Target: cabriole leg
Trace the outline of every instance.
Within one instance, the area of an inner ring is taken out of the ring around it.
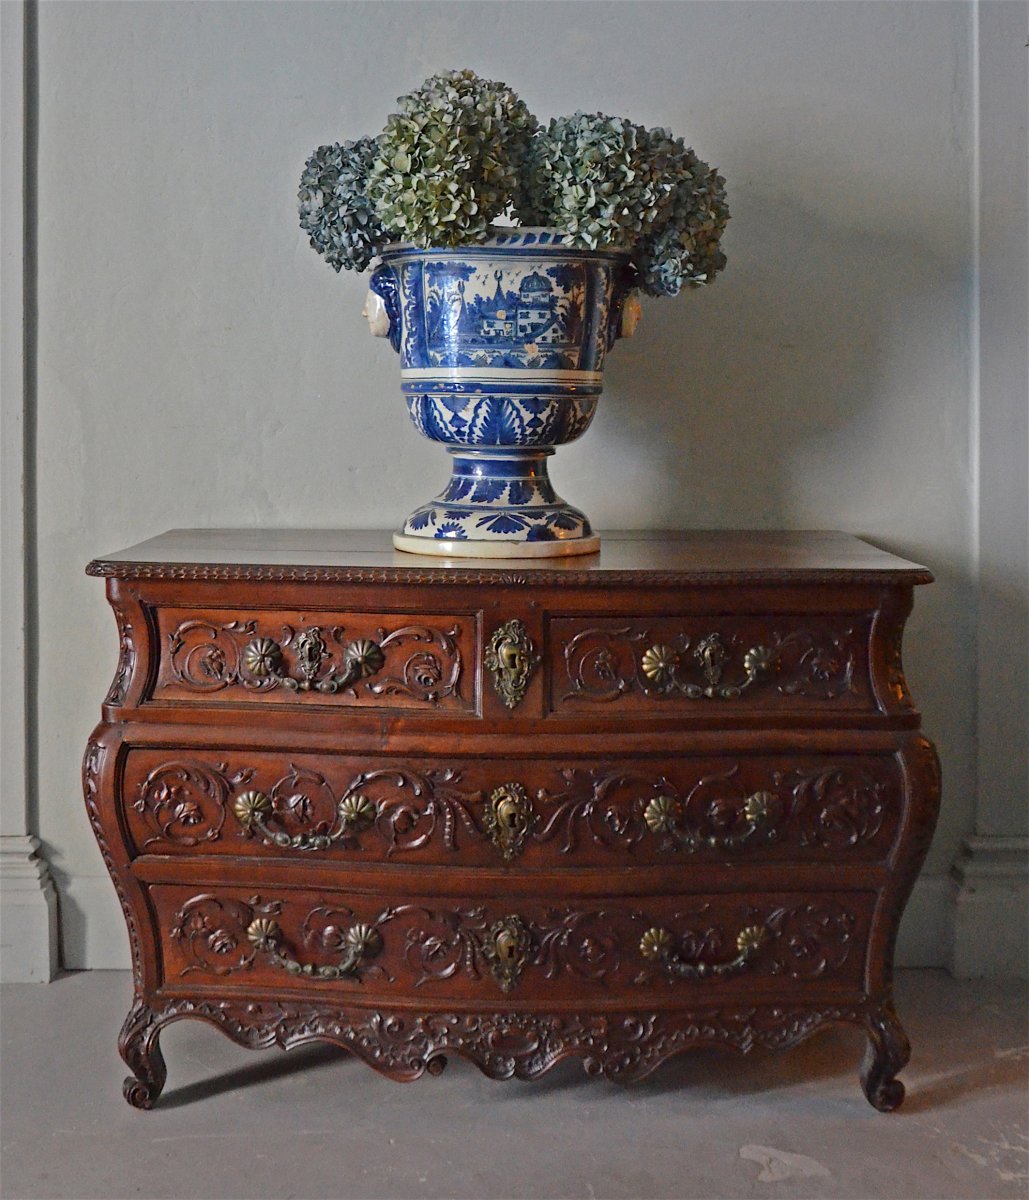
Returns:
[[[868,1024],[868,1044],[862,1066],[861,1077],[862,1086],[869,1103],[879,1111],[888,1112],[897,1108],[904,1099],[905,1087],[895,1076],[907,1063],[910,1057],[910,1042],[896,1015],[890,1007],[884,1007],[871,1015]]]
[[[151,1009],[140,1001],[136,1001],[126,1018],[119,1039],[119,1052],[133,1074],[124,1081],[123,1094],[130,1105],[142,1109],[152,1109],[166,1082],[167,1069],[159,1044],[160,1027]]]

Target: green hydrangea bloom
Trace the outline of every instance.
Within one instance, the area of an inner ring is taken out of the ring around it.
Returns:
[[[389,240],[388,235],[373,213],[366,191],[368,171],[376,155],[376,139],[363,138],[356,141],[320,147],[306,163],[301,179],[299,194],[301,227],[310,237],[311,246],[338,272],[342,268],[364,271]]]
[[[443,72],[427,80],[420,89],[398,99],[399,111],[391,116],[378,140],[377,153],[368,175],[368,196],[377,219],[397,239],[423,246],[453,246],[484,241],[493,219],[520,205],[529,146],[538,124],[523,102],[505,84],[484,80],[469,70]]]
[[[553,120],[532,144],[527,181],[528,204],[522,215],[526,223],[552,225],[570,235],[576,244],[588,247],[619,246],[631,250],[642,288],[654,295],[677,294],[684,282],[703,283],[726,263],[718,244],[729,215],[725,202],[724,181],[665,128],[646,129],[621,118],[579,112]]]
[[[626,120],[601,114],[576,113],[572,116],[553,119],[533,143],[527,180],[528,210],[523,216],[527,223],[553,225],[570,235],[575,243],[586,247],[615,246],[632,247],[664,217],[673,199],[675,179],[665,165],[673,144],[654,135]]]
[[[726,266],[726,257],[719,244],[730,216],[726,198],[724,178],[697,157],[691,149],[684,148],[678,163],[679,179],[668,215],[637,245],[634,260],[642,290],[654,296],[676,295],[685,284],[696,286],[711,282],[716,274]]]

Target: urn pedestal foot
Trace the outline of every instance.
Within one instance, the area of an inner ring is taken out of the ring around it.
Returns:
[[[584,514],[561,499],[554,490],[547,473],[547,460],[554,448],[494,448],[477,450],[452,448],[452,474],[447,486],[437,498],[416,510],[393,537],[394,547],[404,552],[455,558],[521,559],[598,553],[601,543]]]

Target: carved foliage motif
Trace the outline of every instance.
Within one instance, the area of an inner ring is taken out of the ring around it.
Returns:
[[[263,955],[290,974],[326,979],[356,976],[364,958],[374,958],[381,948],[380,925],[393,918],[394,912],[388,908],[372,923],[359,923],[350,909],[343,907],[317,906],[308,913],[299,931],[300,946],[319,955],[329,954],[338,960],[334,963],[300,962],[287,950],[277,917],[283,912],[283,902],[254,896],[245,901],[204,894],[191,898],[177,914],[169,936],[181,944],[188,960],[180,975],[196,972],[227,975],[249,968]]]
[[[445,630],[413,624],[389,631],[378,629],[374,638],[347,640],[343,626],[298,628],[285,624],[274,638],[260,632],[254,620],[217,623],[197,618],[181,621],[168,635],[168,656],[171,679],[189,691],[214,692],[237,686],[252,692],[287,691],[376,696],[401,695],[416,702],[435,705],[448,697],[459,697],[462,660],[457,640],[459,628]]]
[[[217,897],[211,893],[193,897],[177,914],[169,936],[182,944],[190,961],[180,970],[182,975],[197,971],[219,975],[227,975],[251,965],[258,949],[247,935],[247,929],[256,917],[273,917],[281,912],[281,903],[264,904],[257,895],[245,902]]]
[[[741,635],[711,631],[695,637],[682,632],[657,641],[647,629],[625,626],[582,629],[566,642],[563,654],[569,689],[560,699],[610,704],[633,691],[652,699],[678,697],[690,700],[736,700],[750,689],[771,689],[780,695],[813,700],[832,700],[854,690],[856,669],[865,644],[866,632],[854,626],[838,632],[797,630],[786,634],[771,630],[760,642],[747,643]]]
[[[629,971],[631,982],[646,985],[662,978],[708,978],[727,973],[724,960],[743,954],[734,970],[751,961],[774,972],[803,980],[832,974],[846,962],[852,945],[856,917],[835,900],[814,901],[800,906],[752,905],[745,928],[728,929],[711,916],[709,903],[675,915],[672,930],[654,924],[643,911],[622,909],[584,910],[545,908],[537,920],[514,913],[492,920],[483,906],[434,910],[410,904],[387,909],[370,922],[362,925],[350,908],[317,906],[305,916],[297,940],[316,960],[302,962],[285,948],[289,939],[281,929],[282,902],[250,897],[246,902],[203,893],[190,899],[177,914],[169,934],[182,945],[188,961],[179,974],[197,971],[223,976],[251,967],[261,950],[291,973],[326,979],[354,973],[317,959],[350,954],[358,930],[369,959],[392,940],[388,926],[399,919],[404,927],[402,961],[413,974],[413,988],[463,975],[472,980],[490,978],[504,993],[514,989],[526,968],[539,969],[547,980],[569,974],[582,981],[601,982]],[[668,970],[676,962],[689,964],[688,970]],[[397,943],[393,945],[393,963],[400,962]],[[393,979],[382,966],[369,968]]]
[[[105,704],[117,706],[124,703],[132,673],[134,669],[136,656],[132,625],[120,612],[116,612],[119,634],[119,660],[115,675],[105,700]]]
[[[145,847],[163,840],[186,846],[193,846],[218,839],[225,819],[227,798],[233,789],[252,778],[253,771],[245,768],[232,773],[224,762],[210,768],[193,761],[170,761],[151,771],[141,785],[133,806],[135,810],[146,818],[155,834],[144,842]]]
[[[163,1026],[183,1018],[202,1019],[216,1026],[235,1042],[251,1048],[293,1047],[319,1040],[334,1042],[393,1079],[408,1080],[443,1068],[446,1054],[457,1054],[473,1062],[486,1076],[496,1079],[535,1079],[569,1056],[581,1058],[586,1074],[625,1083],[642,1079],[671,1056],[699,1045],[722,1045],[745,1053],[757,1046],[778,1050],[797,1044],[824,1026],[844,1022],[879,1029],[884,1021],[882,1006],[871,1003],[845,1006],[781,1005],[705,1006],[658,1013],[614,1012],[601,1014],[504,1012],[491,1014],[363,1010],[326,1004],[175,999],[149,1009],[134,1008],[126,1021],[121,1040],[123,1057],[139,1078],[126,1080],[125,1098],[141,1107],[151,1107],[165,1080],[156,1038]],[[880,1090],[892,1063],[884,1064],[873,1081]]]
[[[100,812],[101,795],[100,782],[107,751],[106,747],[94,737],[88,741],[83,760],[82,775],[85,807],[104,862],[110,874],[121,906],[128,930],[134,984],[137,990],[142,987],[142,947],[139,930],[134,913],[106,837]]]
[[[618,853],[631,853],[646,840],[660,853],[742,850],[792,836],[802,845],[843,851],[873,841],[882,829],[889,803],[899,785],[891,760],[833,763],[818,770],[768,771],[762,789],[744,787],[738,766],[702,775],[692,786],[680,787],[664,776],[570,768],[562,771],[563,791],[540,790],[531,798],[521,784],[509,781],[489,792],[461,789],[462,772],[444,768],[422,772],[399,767],[360,772],[339,790],[317,771],[292,764],[281,778],[262,790],[239,790],[254,781],[255,770],[182,759],[160,764],[142,781],[133,805],[154,832],[144,845],[162,841],[189,846],[219,839],[230,802],[240,836],[260,838],[265,844],[298,851],[324,851],[335,843],[351,849],[377,839],[388,858],[438,842],[448,851],[457,852],[465,840],[490,843],[505,861],[512,861],[529,845],[554,845],[560,855],[571,855],[582,842]]]

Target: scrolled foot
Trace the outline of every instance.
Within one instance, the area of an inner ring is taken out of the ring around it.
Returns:
[[[151,1109],[160,1095],[167,1077],[167,1069],[158,1041],[160,1029],[151,1010],[138,1001],[126,1017],[119,1040],[119,1051],[133,1073],[123,1082],[123,1094],[127,1102],[134,1107],[145,1110]]]
[[[134,1107],[144,1110],[152,1109],[162,1090],[165,1077],[163,1071],[161,1077],[143,1080],[130,1076],[123,1081],[123,1094],[127,1102]]]
[[[880,1112],[894,1111],[902,1102],[905,1095],[904,1085],[895,1077],[910,1059],[910,1041],[892,1009],[882,1009],[870,1017],[868,1025],[868,1042],[861,1072],[862,1087],[870,1104]]]

